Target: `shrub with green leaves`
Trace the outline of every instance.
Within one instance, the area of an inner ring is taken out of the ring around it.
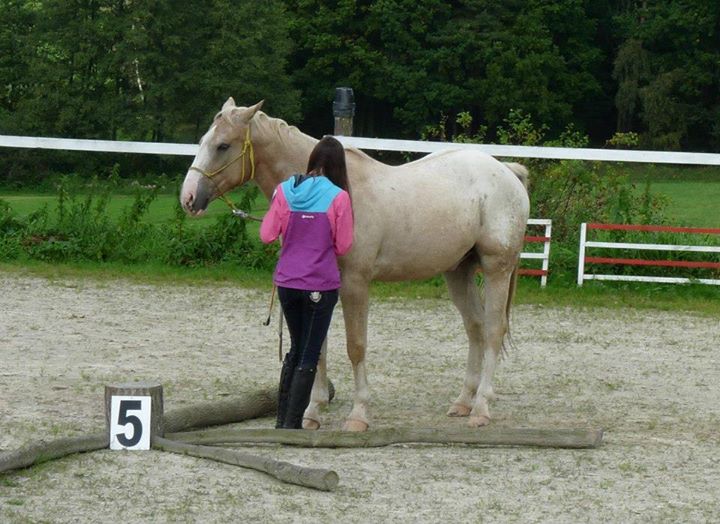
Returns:
[[[76,178],[64,177],[57,188],[57,213],[50,213],[46,206],[23,218],[16,217],[8,203],[0,200],[0,260],[12,260],[24,257],[51,262],[117,262],[127,264],[155,262],[179,266],[199,266],[227,262],[255,268],[271,268],[275,259],[275,248],[264,246],[248,235],[245,222],[228,213],[220,216],[212,224],[201,227],[187,227],[187,217],[176,199],[174,216],[166,222],[154,223],[146,220],[149,208],[158,195],[158,187],[136,185],[133,189],[133,200],[119,216],[113,217],[109,211],[108,205],[116,188],[112,180],[102,183],[97,180],[84,184]],[[248,208],[256,196],[258,190],[243,190],[239,206]]]

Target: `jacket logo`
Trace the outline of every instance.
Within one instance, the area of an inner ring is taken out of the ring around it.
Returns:
[[[316,217],[313,215],[306,215],[302,214],[301,217],[303,219],[313,219]]]

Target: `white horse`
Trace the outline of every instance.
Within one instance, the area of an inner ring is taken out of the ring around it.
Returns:
[[[341,297],[349,358],[352,364],[355,386],[353,407],[343,427],[350,431],[367,430],[369,393],[365,362],[367,340],[369,285],[372,280],[394,281],[427,278],[443,272],[453,301],[462,316],[469,343],[466,373],[461,393],[449,408],[448,416],[469,416],[469,426],[478,427],[490,422],[489,402],[493,396],[492,380],[505,335],[509,328],[509,315],[529,211],[529,200],[525,184],[527,172],[520,164],[505,164],[481,152],[466,150],[446,150],[397,167],[382,164],[355,148],[345,149],[355,223],[354,244],[350,252],[339,260],[342,277]],[[269,200],[276,185],[293,174],[305,171],[309,155],[317,140],[260,111],[261,102],[251,107],[239,107],[229,98],[200,142],[199,150],[186,176],[179,199],[187,214],[199,216],[213,199],[246,182],[254,181]],[[320,425],[319,407],[328,402],[326,352],[323,348],[309,406],[304,415],[304,428],[315,429]],[[483,271],[484,289],[482,296],[474,280],[478,267]]]

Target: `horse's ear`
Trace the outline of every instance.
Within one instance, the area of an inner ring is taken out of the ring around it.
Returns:
[[[224,104],[222,108],[223,111],[229,108],[233,108],[236,107],[236,104],[233,97],[229,97],[225,103]]]
[[[263,99],[256,104],[248,108],[246,117],[248,121],[254,116],[257,111],[261,109],[261,108],[264,103],[264,99]]]
[[[237,125],[247,125],[253,117],[261,107],[264,101],[264,100],[252,106],[246,108],[244,107],[239,107],[233,108],[231,112],[232,118],[233,123]]]

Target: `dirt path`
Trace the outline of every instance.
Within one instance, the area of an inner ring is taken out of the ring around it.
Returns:
[[[130,453],[103,451],[79,455],[0,477],[0,522],[106,522],[109,516],[129,522],[479,522],[715,522],[720,514],[720,370],[717,351],[720,333],[719,322],[692,314],[599,309],[577,310],[524,306],[516,308],[513,327],[515,347],[496,373],[497,400],[492,406],[495,425],[549,427],[603,427],[606,432],[602,448],[588,451],[422,446],[400,446],[367,450],[309,450],[271,447],[245,448],[295,463],[336,469],[341,478],[339,490],[330,494],[282,484],[258,472],[155,451]],[[103,386],[113,382],[148,380],[164,383],[167,409],[274,384],[278,370],[275,327],[263,328],[268,294],[227,287],[162,287],[113,281],[102,284],[77,280],[52,281],[0,273],[0,450],[13,449],[32,439],[96,431],[103,426]],[[460,390],[467,347],[460,321],[449,302],[434,300],[388,300],[371,307],[369,371],[374,427],[408,425],[448,427],[463,424],[463,420],[445,418],[444,412]],[[325,427],[338,429],[350,408],[352,379],[343,347],[341,315],[337,314],[330,335],[330,374],[338,389],[337,399],[325,415]],[[248,426],[271,427],[270,418],[247,422]]]

